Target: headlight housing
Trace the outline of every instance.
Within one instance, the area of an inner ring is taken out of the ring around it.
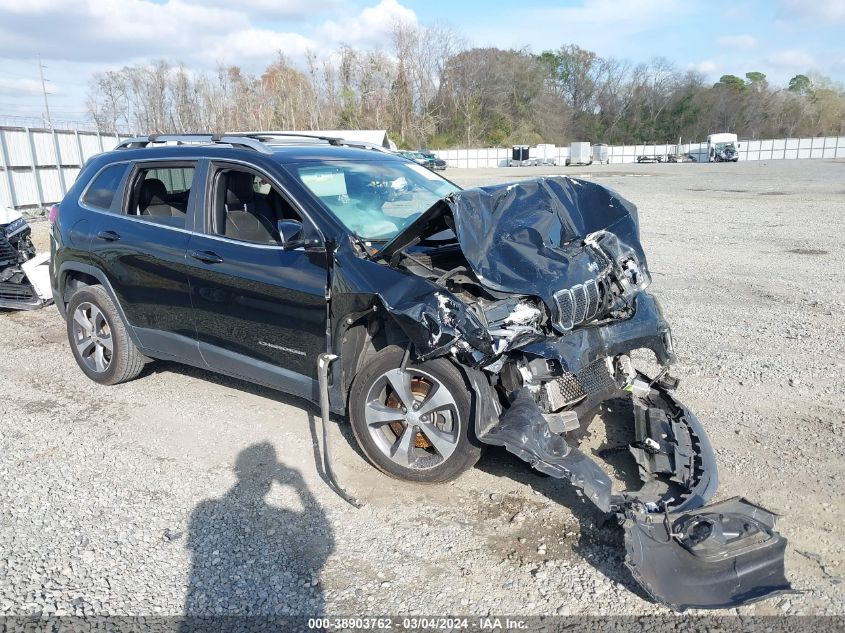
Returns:
[[[10,237],[28,226],[27,222],[24,217],[19,217],[4,227],[2,227],[8,237]]]

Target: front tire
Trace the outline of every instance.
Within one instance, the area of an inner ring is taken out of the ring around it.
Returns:
[[[102,286],[86,286],[72,295],[67,307],[67,333],[71,349],[75,359],[80,368],[91,380],[104,385],[115,385],[135,378],[142,370],[145,359],[132,342],[124,324],[111,298]]]
[[[405,369],[401,369],[404,351],[397,346],[389,346],[378,353],[356,377],[350,390],[349,403],[350,422],[359,446],[373,465],[383,472],[398,479],[422,483],[441,483],[455,479],[478,461],[482,449],[475,438],[471,396],[458,369],[446,359],[440,358],[418,363],[409,360]]]

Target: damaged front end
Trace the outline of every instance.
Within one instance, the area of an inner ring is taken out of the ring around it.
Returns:
[[[49,259],[49,253],[37,254],[30,238],[31,230],[23,216],[12,209],[0,208],[0,308],[7,309],[32,310],[40,308],[52,303],[52,293],[50,289],[49,272],[46,264]]]
[[[656,299],[646,291],[651,275],[640,243],[636,207],[608,189],[586,181],[557,177],[457,192],[437,203],[379,251],[377,257],[391,268],[410,274],[411,284],[395,285],[378,293],[387,312],[398,322],[421,359],[449,355],[459,363],[476,395],[476,436],[483,442],[504,447],[547,475],[571,482],[603,512],[616,513],[625,530],[626,562],[636,580],[658,601],[676,609],[733,607],[791,589],[784,575],[785,539],[774,531],[774,515],[741,499],[705,506],[715,494],[718,480],[713,450],[698,418],[671,395],[678,382],[667,371],[674,358],[671,330]],[[610,477],[595,460],[572,443],[585,433],[598,406],[620,398],[631,402],[633,439],[627,448],[637,465],[642,485],[636,490],[614,491]],[[661,369],[652,378],[634,368],[631,353],[650,349]]]

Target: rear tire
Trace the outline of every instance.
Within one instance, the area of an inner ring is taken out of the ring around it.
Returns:
[[[394,478],[421,483],[440,483],[452,480],[473,466],[480,458],[481,448],[475,437],[471,394],[456,366],[444,358],[417,363],[409,360],[404,372],[400,369],[404,353],[400,347],[389,346],[379,352],[355,378],[351,387],[348,405],[351,425],[359,446],[374,466]]]
[[[141,371],[146,359],[138,350],[130,338],[125,325],[112,299],[102,286],[95,285],[84,287],[72,295],[67,307],[67,333],[71,349],[75,359],[80,368],[91,380],[104,385],[114,385],[134,379]]]

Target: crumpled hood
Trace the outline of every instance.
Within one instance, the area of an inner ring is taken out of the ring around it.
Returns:
[[[611,249],[615,258],[625,253],[635,256],[643,273],[647,274],[646,260],[640,241],[636,207],[610,189],[592,182],[560,176],[539,178],[516,183],[469,189],[451,194],[434,205],[392,240],[379,254],[386,257],[424,240],[447,227],[454,230],[468,264],[482,284],[493,290],[538,296],[551,306],[553,294],[559,289],[581,283],[596,276],[600,266],[583,242],[591,234],[604,231],[615,236]]]
[[[14,209],[6,207],[0,206],[0,226],[3,226],[9,224],[13,221],[18,219],[22,217],[22,214]]]

